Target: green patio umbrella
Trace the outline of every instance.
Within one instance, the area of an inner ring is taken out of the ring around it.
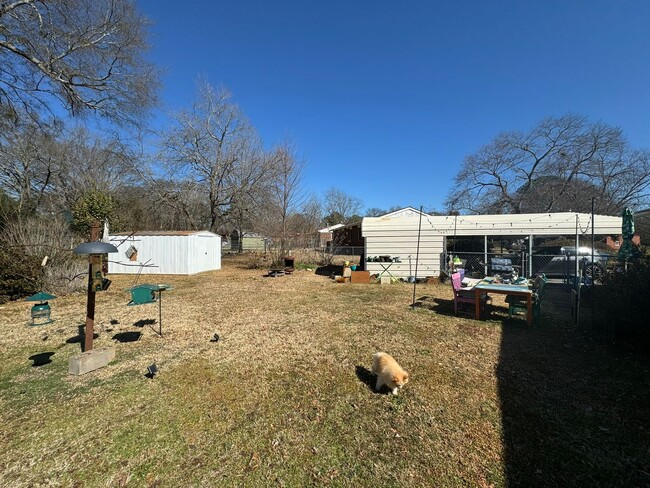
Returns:
[[[631,259],[639,256],[640,254],[638,247],[634,245],[632,241],[634,234],[634,218],[633,213],[627,206],[622,213],[622,232],[623,242],[619,251],[618,257],[619,261],[627,262]]]

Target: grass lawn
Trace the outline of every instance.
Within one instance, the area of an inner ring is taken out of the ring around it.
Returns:
[[[280,278],[265,278],[259,270],[246,270],[232,259],[221,270],[189,277],[140,277],[140,282],[171,283],[175,289],[163,297],[163,338],[143,321],[157,318],[158,304],[129,307],[125,289],[134,283],[134,276],[114,276],[110,290],[97,294],[95,347],[116,345],[116,359],[107,367],[79,377],[67,375],[69,357],[80,352],[79,327],[85,321],[85,295],[64,296],[51,302],[54,324],[28,328],[29,302],[0,305],[0,486],[305,486],[650,486],[650,364],[647,359],[611,350],[586,339],[549,305],[543,326],[528,328],[523,321],[507,322],[498,308],[484,321],[452,316],[450,285],[422,285],[417,288],[418,307],[410,308],[413,285],[395,284],[389,286],[338,284],[307,269]],[[397,397],[372,391],[371,355],[379,349],[391,353],[411,375],[411,381]],[[154,361],[161,369],[154,379],[145,378],[146,367]],[[221,340],[209,342],[216,332]]]

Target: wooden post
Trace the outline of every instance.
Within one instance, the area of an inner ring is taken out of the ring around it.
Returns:
[[[96,293],[92,285],[92,256],[89,255],[88,289],[87,294],[87,314],[85,328],[84,352],[92,350],[93,346],[94,325],[95,303]],[[90,242],[98,241],[99,235],[100,223],[96,222],[91,226],[91,235]]]

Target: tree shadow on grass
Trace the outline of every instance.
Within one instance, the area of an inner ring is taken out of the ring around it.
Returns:
[[[39,367],[48,364],[52,363],[51,357],[56,353],[52,352],[44,352],[33,355],[28,358],[29,360],[33,361],[32,367]]]
[[[647,420],[650,416],[650,360],[631,354],[617,354],[591,339],[573,326],[570,318],[547,312],[543,327],[504,323],[502,331],[499,363],[496,369],[503,427],[506,486],[650,486],[647,454],[650,450],[650,434]],[[547,304],[554,313],[559,307]]]

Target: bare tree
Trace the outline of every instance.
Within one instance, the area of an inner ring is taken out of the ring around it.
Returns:
[[[58,142],[52,150],[52,157],[56,162],[55,171],[53,175],[51,192],[58,201],[61,208],[68,208],[84,194],[90,190],[98,189],[107,193],[112,194],[122,187],[132,185],[136,182],[138,176],[134,168],[136,156],[133,155],[131,149],[122,144],[120,140],[111,136],[101,137],[90,132],[85,127],[77,127],[65,132],[64,136],[59,138]]]
[[[324,203],[325,222],[329,225],[346,222],[354,216],[359,214],[363,206],[362,201],[355,197],[351,196],[336,188],[331,188],[325,192]],[[333,220],[339,220],[337,223]]]
[[[397,206],[392,206],[387,210],[386,210],[379,208],[373,207],[366,210],[365,215],[365,216],[370,217],[376,217],[384,215],[390,213],[394,212],[403,208],[402,206],[396,205]]]
[[[7,117],[25,113],[34,114],[45,111],[53,115],[57,112],[52,103],[57,103],[72,114],[96,112],[117,122],[136,121],[154,102],[157,89],[157,75],[151,64],[145,62],[142,55],[146,48],[146,21],[130,0],[10,0],[0,2],[0,106]]]
[[[313,241],[314,245],[319,245],[317,232],[321,227],[323,219],[323,214],[322,205],[319,199],[314,195],[309,195],[302,205],[301,212],[300,212],[303,217],[304,224],[304,228],[303,232],[313,232],[314,236]]]
[[[19,219],[32,214],[37,210],[50,190],[53,175],[56,171],[56,164],[53,157],[52,151],[56,143],[57,127],[43,125],[39,126],[29,121],[25,123],[6,124],[0,134],[0,186],[15,203],[13,218]]]
[[[115,138],[98,136],[81,127],[64,131],[63,124],[47,125],[33,123],[28,119],[15,124],[6,124],[4,131],[0,132],[0,186],[16,203],[16,218],[34,214],[39,212],[56,213],[69,209],[83,195],[94,189],[111,194],[124,185],[133,184],[137,175],[133,169],[133,154]]]
[[[385,210],[380,208],[374,207],[373,207],[366,209],[365,216],[370,217],[378,217],[384,215],[389,212]]]
[[[304,162],[297,158],[294,147],[289,142],[284,142],[273,151],[272,157],[274,173],[270,186],[271,205],[269,210],[273,209],[277,228],[276,232],[280,240],[280,254],[285,255],[290,235],[296,233],[298,220],[292,217],[297,213],[299,208],[305,201],[305,193],[301,185],[303,176]]]
[[[631,150],[620,129],[601,123],[589,123],[584,117],[571,114],[562,117],[544,119],[529,133],[513,132],[500,134],[493,141],[467,157],[455,179],[454,191],[449,194],[446,203],[449,210],[466,211],[473,213],[506,213],[565,211],[589,211],[591,197],[597,197],[596,211],[604,213],[617,212],[622,206],[647,202],[650,183],[649,152]]]
[[[184,211],[189,217],[189,209],[184,198],[188,188],[204,196],[209,213],[208,229],[215,231],[223,225],[234,202],[243,195],[248,194],[267,176],[271,166],[263,151],[261,142],[255,130],[236,104],[232,102],[230,92],[224,88],[215,91],[206,81],[200,84],[199,98],[190,111],[183,111],[176,115],[176,125],[164,135],[162,159],[166,160],[170,181],[182,181],[184,188],[179,187],[173,192],[168,191],[164,193],[166,200]]]

